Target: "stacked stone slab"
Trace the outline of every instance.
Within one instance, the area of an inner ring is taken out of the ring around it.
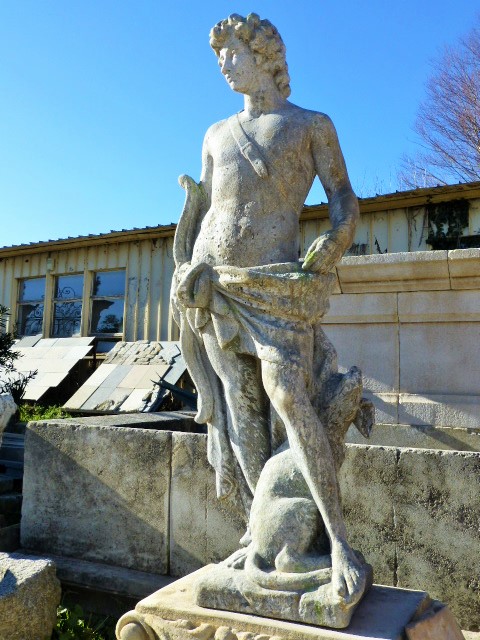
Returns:
[[[56,577],[54,564],[46,559],[25,556],[17,553],[0,553],[0,638],[11,640],[43,640],[50,637],[56,620],[56,609],[60,601],[61,591],[59,582]]]

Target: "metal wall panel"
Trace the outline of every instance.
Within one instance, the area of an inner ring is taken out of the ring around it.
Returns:
[[[177,337],[176,331],[172,324],[169,307],[169,295],[173,266],[173,237],[167,237],[120,243],[112,243],[90,247],[80,246],[76,248],[16,256],[0,260],[0,303],[12,310],[12,317],[8,329],[12,330],[16,312],[18,279],[47,276],[46,298],[50,300],[55,275],[85,272],[87,276],[96,271],[126,269],[126,299],[124,339],[130,341],[142,339],[155,340],[169,340]],[[84,314],[88,315],[90,308],[90,288],[91,278],[87,277],[84,290]],[[46,304],[44,332],[47,336],[50,317]],[[88,331],[88,322],[82,322],[83,335]]]

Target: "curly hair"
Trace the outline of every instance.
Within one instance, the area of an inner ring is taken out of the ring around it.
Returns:
[[[247,44],[254,54],[256,63],[272,74],[275,82],[282,96],[287,99],[291,92],[290,85],[290,79],[285,54],[286,50],[282,39],[276,27],[268,20],[262,19],[255,13],[251,13],[245,18],[237,14],[233,14],[216,24],[210,32],[210,44],[218,57],[227,40],[232,36],[236,37]]]

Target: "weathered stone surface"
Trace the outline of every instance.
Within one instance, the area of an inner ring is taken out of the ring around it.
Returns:
[[[382,424],[377,422],[374,426],[368,441],[354,428],[350,428],[347,434],[347,442],[354,444],[365,444],[378,446],[448,450],[480,452],[480,433],[476,430],[464,428],[436,427],[431,425],[389,424]]]
[[[116,594],[133,598],[143,598],[174,581],[173,577],[139,571],[110,565],[51,554],[45,554],[45,558],[52,561],[55,565],[58,579],[69,587],[73,586],[86,588],[105,593]]]
[[[323,320],[323,324],[363,324],[397,322],[398,316],[397,295],[394,293],[366,293],[362,295],[345,293],[341,295],[332,295],[330,299],[330,308]]]
[[[418,450],[399,450],[398,477],[395,493],[397,503],[396,514],[398,566],[397,570],[398,586],[417,589],[420,584],[435,597],[447,603],[463,628],[477,630],[480,619],[479,579],[480,573],[480,529],[480,507],[478,498],[480,491],[480,453]]]
[[[183,576],[198,569],[206,564],[220,561],[238,549],[239,541],[245,531],[246,522],[239,514],[235,504],[230,499],[218,500],[216,496],[215,483],[215,472],[207,460],[207,435],[172,433],[171,511],[170,518],[170,574],[174,576]]]
[[[440,603],[435,603],[428,611],[406,627],[406,635],[408,640],[444,640],[465,640],[461,630],[452,614],[448,608]]]
[[[179,179],[186,192],[186,200],[174,240],[175,273],[172,285],[172,300],[184,357],[198,393],[198,421],[209,426],[208,458],[215,470],[218,498],[238,494],[238,513],[249,522],[242,549],[228,561],[231,567],[246,572],[242,585],[249,591],[266,587],[262,575],[268,573],[268,589],[274,591],[294,574],[301,597],[298,612],[309,599],[310,581],[322,574],[318,598],[303,607],[302,620],[328,619],[332,626],[343,627],[368,586],[369,567],[347,542],[336,475],[343,461],[344,435],[352,421],[362,433],[368,433],[373,419],[373,406],[362,398],[362,375],[356,366],[340,374],[334,348],[319,325],[336,280],[331,271],[351,245],[359,211],[332,122],[323,114],[303,109],[287,101],[290,91],[284,44],[274,25],[253,13],[244,18],[236,13],[214,25],[209,38],[229,87],[244,95],[244,110],[210,127],[204,139],[201,182],[184,175]],[[331,228],[314,240],[302,261],[298,261],[300,213],[315,174],[328,192]],[[216,591],[215,585],[203,585],[203,592]]]
[[[404,629],[416,614],[425,610],[429,605],[430,599],[425,592],[390,588],[375,585],[364,598],[357,609],[348,630],[342,631],[251,615],[241,612],[236,613],[200,607],[194,603],[193,586],[201,576],[213,571],[211,567],[207,567],[182,579],[148,597],[137,604],[136,609],[123,616],[117,625],[117,640],[152,640],[157,637],[167,637],[173,640],[189,640],[196,637],[205,640],[272,640],[305,640],[309,639],[332,640],[400,640],[404,638]]]
[[[414,252],[379,254],[358,257],[354,256],[345,256],[337,267],[338,276],[342,292],[348,293],[433,290],[445,290],[450,289],[449,271],[447,261],[447,251],[420,251]]]
[[[465,322],[480,321],[480,290],[474,291],[427,291],[403,293],[398,293],[398,320],[403,323],[434,322],[456,322],[461,323]]]
[[[448,260],[452,289],[478,289],[480,286],[480,248],[472,248],[468,249],[454,250],[448,252]]]
[[[60,584],[55,574],[55,566],[51,561],[40,558],[31,557],[16,553],[0,553],[0,638],[7,640],[44,640],[50,636],[56,620],[56,609],[61,597]]]
[[[339,474],[343,506],[347,528],[352,545],[361,550],[366,559],[374,568],[375,582],[392,585],[396,584],[396,519],[395,491],[397,476],[396,462],[398,454],[395,448],[348,445],[344,464]]]
[[[3,432],[7,426],[11,418],[15,415],[17,408],[12,396],[9,394],[0,394],[0,441]]]
[[[28,549],[106,563],[156,573],[168,573],[168,511],[170,475],[171,432],[86,425],[81,420],[31,422],[27,428],[25,446],[24,496],[22,510],[21,533],[22,546]]]
[[[419,396],[426,395],[458,394],[463,395],[479,396],[480,362],[480,322],[463,322],[461,323],[426,323],[404,324],[400,325],[400,393],[414,393]],[[464,426],[458,423],[444,426]]]
[[[362,378],[365,391],[378,394],[398,392],[399,382],[399,344],[398,337],[399,329],[396,324],[373,323],[375,324],[358,324],[354,326],[348,324],[336,325],[325,325],[325,332],[332,343],[336,345],[339,366],[341,371],[348,370],[351,361],[355,362],[362,372]],[[374,344],[376,357],[372,357],[372,348]]]

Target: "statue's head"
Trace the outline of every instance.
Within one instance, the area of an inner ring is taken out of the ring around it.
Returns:
[[[251,13],[245,18],[237,14],[233,14],[216,24],[210,32],[210,44],[219,58],[221,50],[235,39],[248,46],[254,56],[256,64],[264,70],[271,74],[280,93],[286,99],[290,94],[290,80],[285,55],[286,49],[278,30],[266,19],[262,20],[257,14]]]

